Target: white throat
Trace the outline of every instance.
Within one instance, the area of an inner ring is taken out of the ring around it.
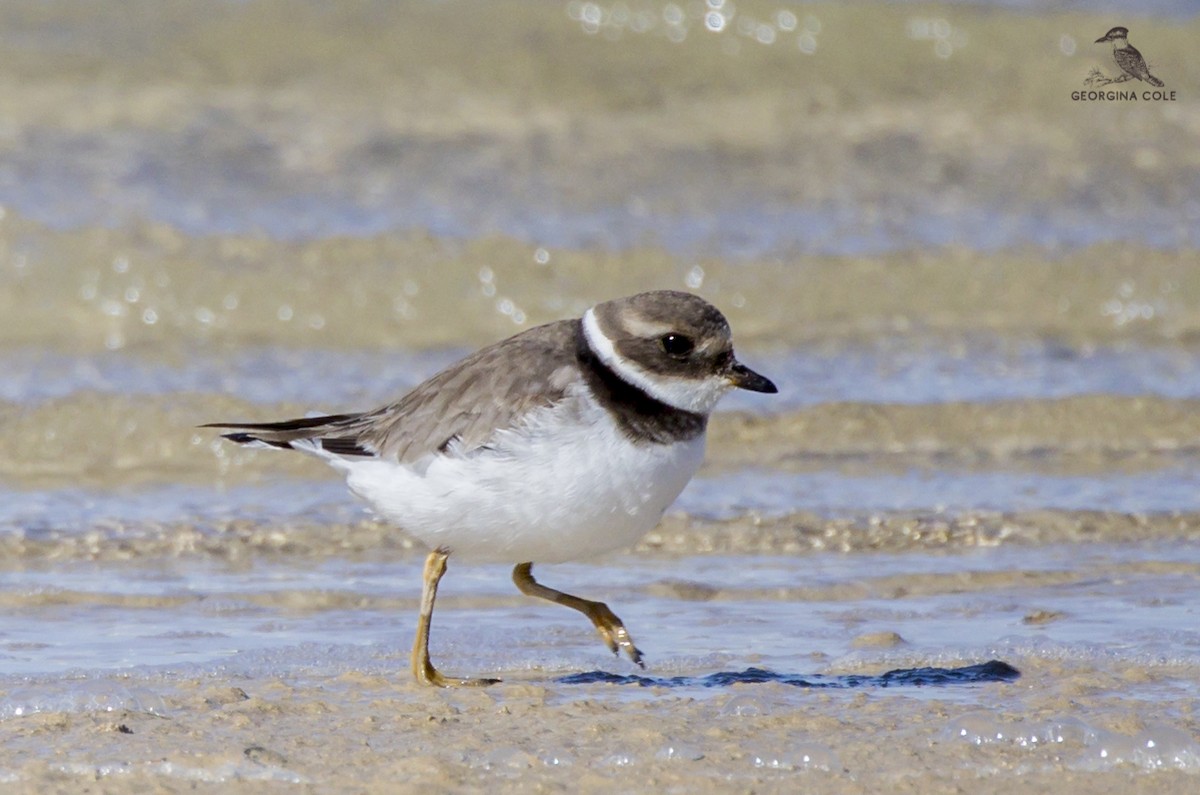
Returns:
[[[705,415],[711,412],[720,398],[732,386],[724,379],[714,376],[701,381],[677,377],[665,377],[649,373],[633,362],[623,357],[617,352],[613,343],[601,330],[593,309],[588,309],[582,319],[582,323],[585,339],[592,353],[623,380],[640,389],[655,399],[674,408]]]

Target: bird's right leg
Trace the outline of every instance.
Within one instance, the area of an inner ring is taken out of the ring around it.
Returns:
[[[498,683],[499,679],[486,678],[468,679],[445,676],[434,667],[430,659],[428,647],[432,615],[439,582],[446,570],[449,550],[439,547],[428,555],[424,568],[424,579],[418,624],[411,657],[411,664],[413,675],[419,683],[441,687],[480,687]]]
[[[634,663],[644,668],[643,655],[633,642],[623,623],[606,604],[565,593],[538,583],[532,575],[532,562],[524,562],[514,568],[512,577],[515,585],[524,594],[554,602],[581,612],[589,618],[605,643],[614,654],[618,654],[623,649]]]

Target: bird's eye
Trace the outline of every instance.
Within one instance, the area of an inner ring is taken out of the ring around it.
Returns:
[[[676,358],[684,358],[688,356],[694,348],[694,343],[690,338],[684,335],[674,333],[670,333],[660,337],[660,343],[663,350],[669,355]]]

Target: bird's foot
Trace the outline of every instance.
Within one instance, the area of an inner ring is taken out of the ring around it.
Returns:
[[[644,669],[643,655],[636,646],[621,620],[606,604],[599,602],[589,602],[585,613],[593,623],[602,639],[613,654],[618,656],[623,649],[630,660]]]
[[[494,678],[463,678],[444,675],[433,666],[427,659],[423,665],[416,666],[413,671],[415,678],[420,684],[444,688],[463,687],[485,687],[500,683],[502,680]]]

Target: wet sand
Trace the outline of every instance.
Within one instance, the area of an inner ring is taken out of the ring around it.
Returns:
[[[162,715],[119,708],[101,714],[44,714],[2,724],[6,755],[43,758],[5,771],[8,792],[39,792],[89,783],[103,791],[209,788],[218,780],[223,792],[294,790],[385,792],[420,790],[501,791],[728,791],[902,792],[959,791],[963,786],[980,793],[1065,791],[1106,793],[1194,791],[1194,773],[1160,769],[1149,777],[1133,759],[1136,747],[1155,737],[1160,748],[1179,746],[1178,734],[1129,714],[1125,699],[1096,693],[1098,686],[1123,687],[1108,671],[1051,663],[1026,669],[1019,685],[989,685],[983,699],[1004,703],[980,713],[932,694],[821,692],[768,684],[702,697],[653,690],[630,697],[608,685],[565,692],[538,682],[510,682],[485,691],[431,692],[388,676],[351,673],[316,680],[185,677],[171,682],[172,695],[161,703]],[[64,765],[39,749],[49,742],[71,750]],[[1053,697],[1038,693],[1053,681]]]

